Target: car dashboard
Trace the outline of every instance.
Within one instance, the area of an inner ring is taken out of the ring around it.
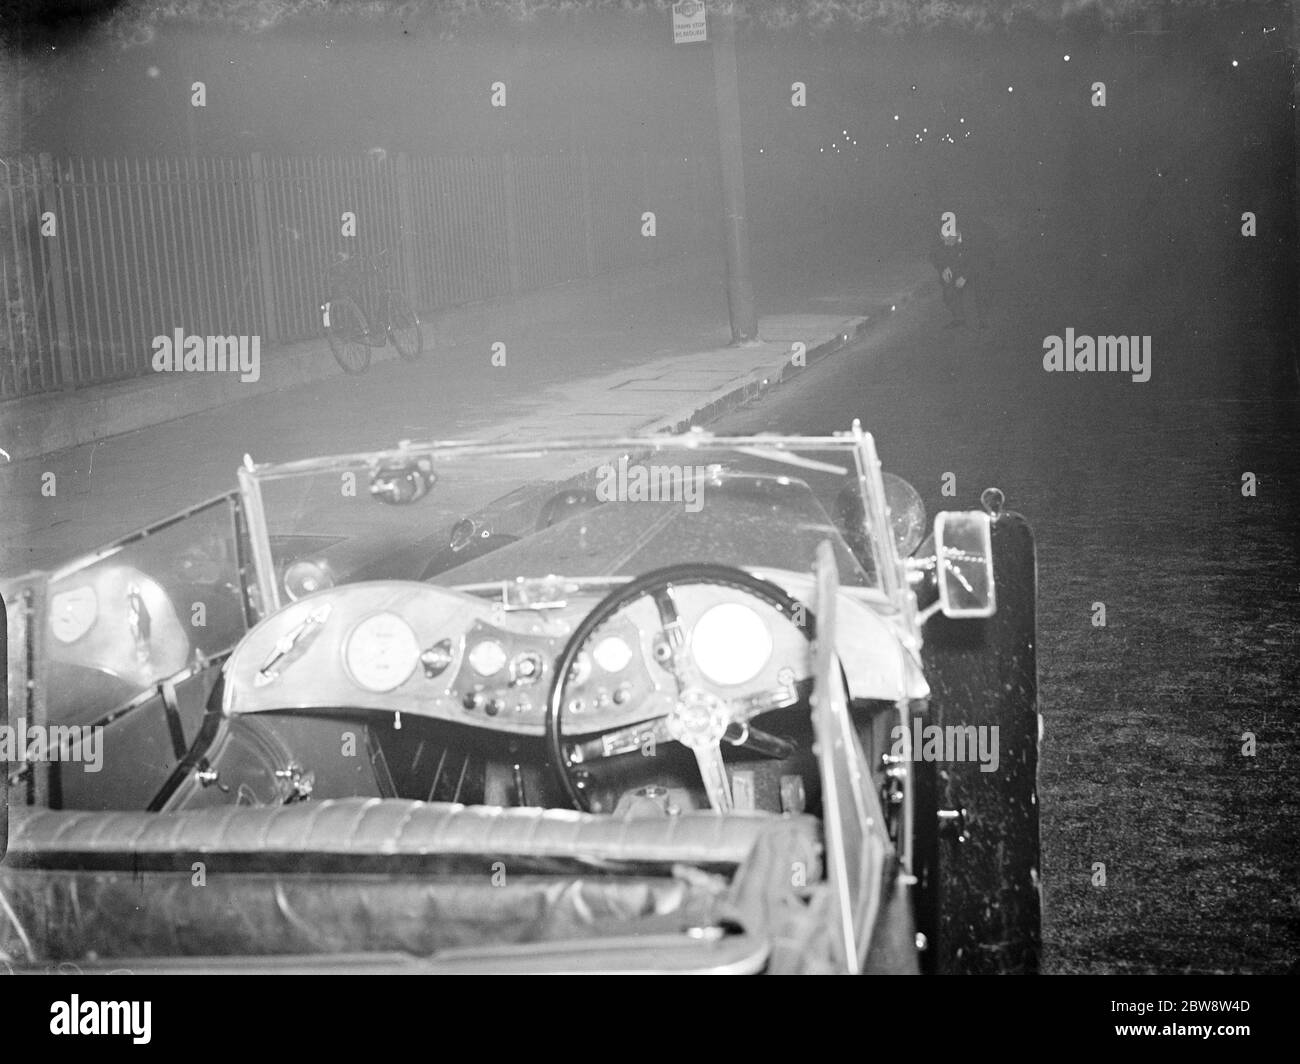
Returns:
[[[609,589],[578,586],[531,606],[512,605],[504,592],[491,597],[425,583],[380,581],[339,586],[292,603],[251,631],[227,664],[223,709],[227,715],[283,711],[367,710],[447,721],[497,732],[543,736],[547,704],[556,662],[575,629]],[[808,645],[803,633],[767,604],[728,587],[692,585],[672,589],[684,630],[693,634],[692,655],[704,678],[729,699],[743,700],[781,694],[793,702],[796,686],[810,674]],[[677,694],[674,677],[655,652],[663,628],[654,605],[647,599],[631,603],[598,628],[574,663],[564,695],[565,732],[572,735],[604,731],[665,715]]]

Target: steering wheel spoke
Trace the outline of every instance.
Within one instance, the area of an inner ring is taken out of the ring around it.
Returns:
[[[672,675],[677,685],[679,694],[691,688],[703,687],[703,680],[690,652],[685,631],[670,584],[665,584],[653,590],[652,597],[659,615],[662,627],[661,639],[656,650],[656,657]]]
[[[796,745],[791,741],[752,727],[747,723],[733,720],[724,733],[723,740],[730,744],[776,760],[782,760],[792,756],[796,750]]]
[[[811,678],[786,684],[742,698],[733,698],[728,702],[732,719],[738,721],[747,721],[768,712],[794,706],[806,699],[812,688]]]
[[[565,744],[565,752],[570,764],[580,764],[600,759],[640,752],[644,754],[647,748],[652,751],[657,744],[667,742],[673,738],[668,729],[666,716],[611,730],[591,739]]]
[[[747,721],[766,712],[795,705],[805,698],[811,681],[781,681],[778,688],[742,699],[728,699],[707,682],[691,655],[689,638],[672,590],[677,586],[708,585],[726,588],[761,600],[797,627],[809,642],[815,638],[815,618],[781,587],[736,567],[692,563],[666,567],[646,574],[614,589],[578,625],[555,664],[545,720],[547,744],[553,771],[576,808],[590,811],[592,801],[575,779],[578,764],[646,750],[648,744],[674,740],[692,750],[712,810],[723,815],[734,809],[731,785],[722,754],[723,741],[771,758],[787,758],[796,751],[793,742],[751,727]],[[677,689],[673,708],[661,717],[615,728],[594,737],[572,742],[564,736],[563,710],[573,681],[572,666],[602,626],[631,603],[650,597],[657,611],[662,631],[654,638],[654,659],[671,674]]]
[[[726,814],[733,811],[733,801],[730,783],[722,756],[721,747],[716,743],[696,745],[693,751],[712,809],[719,814]]]

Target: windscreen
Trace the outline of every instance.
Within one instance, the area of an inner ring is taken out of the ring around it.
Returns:
[[[866,530],[857,455],[852,445],[799,447],[758,442],[743,447],[667,444],[609,449],[574,445],[534,450],[450,449],[355,457],[257,477],[278,588],[290,598],[302,591],[300,562],[322,561],[333,583],[383,577],[423,579],[452,587],[553,576],[596,579],[636,576],[674,563],[707,562],[758,570],[811,571],[819,542],[830,540],[843,585],[879,587],[877,550]]]

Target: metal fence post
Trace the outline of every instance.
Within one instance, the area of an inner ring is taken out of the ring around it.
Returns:
[[[261,153],[255,151],[251,156],[252,182],[255,229],[257,247],[265,333],[264,339],[269,345],[278,342],[280,335],[278,326],[271,257],[272,233],[268,203],[264,161]]]
[[[521,288],[521,269],[519,248],[517,198],[513,155],[507,152],[504,156],[503,174],[505,197],[505,212],[508,264],[511,294],[517,294]]]
[[[644,253],[642,261],[656,262],[661,257],[658,253],[662,241],[658,233],[658,226],[663,223],[661,204],[654,202],[647,151],[643,150],[639,153],[640,187],[642,202],[638,215],[646,211],[652,211],[656,218],[656,236],[648,240],[643,237],[640,241],[640,248]]]
[[[410,187],[409,159],[405,152],[399,152],[396,157],[396,184],[401,257],[405,279],[405,293],[411,306],[418,312],[422,305],[423,286],[417,283],[417,265],[415,252],[416,234]]]
[[[592,178],[590,160],[585,147],[580,151],[582,211],[584,234],[584,244],[586,276],[595,277],[596,269]]]
[[[65,389],[73,388],[78,383],[71,342],[70,321],[64,278],[64,261],[61,242],[63,238],[59,235],[52,238],[40,237],[45,242],[49,257],[55,328],[54,346],[61,386]],[[41,212],[54,211],[57,226],[65,226],[68,220],[62,216],[52,156],[43,152],[39,155]]]

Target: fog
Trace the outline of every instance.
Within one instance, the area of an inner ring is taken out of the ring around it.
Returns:
[[[963,207],[1021,226],[1054,214],[1097,239],[1195,248],[1199,234],[1239,223],[1240,204],[1273,216],[1269,242],[1280,254],[1294,228],[1294,114],[1286,47],[1291,21],[1284,5],[1233,5],[1105,29],[1087,5],[1074,19],[1035,20],[979,31],[943,27],[895,31],[795,19],[787,29],[742,16],[738,48],[748,220],[755,240],[814,242],[850,232],[902,240],[936,212]],[[25,47],[9,49],[24,86],[3,130],[5,152],[92,155],[360,154],[373,150],[442,155],[589,151],[717,157],[713,73],[707,47],[672,44],[666,10],[618,11],[598,5],[551,16],[543,4],[525,21],[498,15],[448,17],[429,7],[394,6],[388,17],[288,16],[258,33],[243,30],[231,3],[229,23],[155,20],[128,45],[89,16],[25,28]],[[191,107],[191,85],[206,85],[206,107]],[[490,105],[491,85],[506,85],[506,106]],[[1094,105],[1091,84],[1105,84],[1106,106]],[[807,87],[803,106],[792,105],[796,82]]]
[[[0,578],[54,567],[232,488],[239,464],[381,450],[403,439],[513,441],[710,427],[718,432],[822,435],[866,424],[889,470],[913,484],[927,511],[973,509],[991,485],[1037,530],[1037,581],[1006,584],[1037,608],[1034,642],[1046,729],[1041,751],[1045,971],[1292,972],[1300,937],[1294,906],[1297,626],[1300,287],[1297,283],[1296,26],[1289,4],[1123,0],[778,0],[737,4],[734,34],[740,117],[730,111],[720,3],[710,3],[708,41],[677,44],[664,0],[532,0],[447,3],[168,0],[151,4],[19,3],[0,17],[0,293]],[[965,239],[970,290],[958,297],[941,238]],[[343,555],[365,537],[343,522],[313,537]],[[757,337],[736,327],[751,284]],[[374,284],[336,285],[338,268],[359,267]]]

